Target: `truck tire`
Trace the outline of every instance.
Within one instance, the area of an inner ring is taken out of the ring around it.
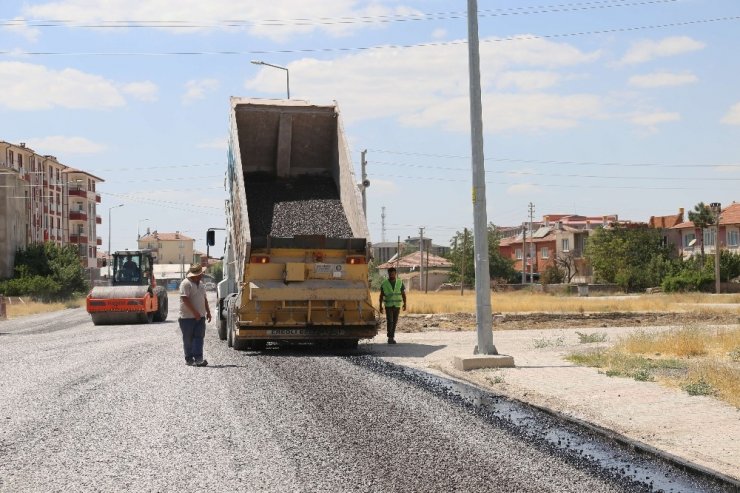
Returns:
[[[226,308],[226,312],[225,329],[227,337],[227,345],[229,348],[233,347],[233,336],[232,327],[233,323],[232,310],[232,304],[229,298],[225,299]]]
[[[220,308],[218,312],[217,329],[219,339],[223,341],[227,339],[227,328],[228,326],[227,319],[222,318],[222,311]]]

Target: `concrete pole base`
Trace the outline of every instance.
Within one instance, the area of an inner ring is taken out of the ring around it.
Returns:
[[[473,356],[465,357],[455,356],[453,359],[453,365],[457,370],[466,371],[475,369],[492,368],[511,368],[515,367],[513,356],[503,355],[475,355]]]

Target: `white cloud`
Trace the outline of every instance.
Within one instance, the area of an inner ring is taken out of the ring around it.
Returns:
[[[554,86],[562,79],[561,75],[555,72],[537,71],[511,71],[501,74],[496,81],[496,86],[502,89],[515,88],[526,91],[532,91],[545,89]]]
[[[436,40],[440,40],[446,38],[448,34],[447,30],[443,28],[436,28],[432,33],[432,38]]]
[[[386,24],[362,22],[361,18],[413,13],[418,11],[402,6],[388,7],[379,2],[359,2],[355,0],[324,0],[320,2],[308,2],[301,0],[272,0],[268,2],[249,0],[150,0],[144,2],[133,2],[129,0],[109,0],[103,1],[79,0],[55,0],[28,6],[23,11],[24,16],[45,19],[68,19],[78,22],[96,22],[121,20],[138,21],[171,21],[185,23],[189,28],[173,27],[173,22],[164,22],[162,28],[177,33],[213,30],[246,30],[252,34],[278,40],[285,39],[294,34],[322,31],[338,36],[369,28],[382,28]],[[236,18],[243,22],[223,23],[224,18],[231,19]],[[341,18],[356,18],[359,22],[349,23]],[[224,15],[235,11],[238,15]]]
[[[529,195],[541,192],[541,187],[531,183],[523,183],[521,184],[516,184],[508,187],[506,191],[507,195]]]
[[[730,125],[740,125],[740,102],[731,107],[727,114],[722,118],[721,122]]]
[[[200,80],[191,80],[185,83],[186,91],[182,99],[183,103],[188,104],[200,99],[205,99],[206,93],[215,91],[220,85],[219,81],[215,79],[202,79]]]
[[[380,179],[381,178],[373,178],[371,181],[371,188],[373,196],[382,196],[393,195],[399,192],[399,189],[397,183],[393,181]]]
[[[126,84],[122,86],[122,91],[136,99],[147,102],[152,102],[158,100],[158,86],[150,81],[142,81],[140,82],[135,82]]]
[[[102,152],[108,148],[105,145],[99,144],[82,137],[52,136],[47,137],[29,138],[28,145],[41,154],[94,154]]]
[[[196,146],[199,148],[204,149],[209,149],[228,150],[228,139],[225,137],[218,137],[216,138],[202,142]]]
[[[628,83],[631,86],[643,88],[650,88],[671,87],[695,83],[699,79],[693,74],[678,74],[667,72],[655,72],[655,73],[631,76]]]
[[[668,122],[679,121],[681,118],[680,114],[676,112],[653,112],[651,113],[645,113],[634,115],[630,121],[634,124],[642,126],[653,127],[658,124]]]
[[[396,118],[408,125],[423,126],[437,125],[464,131],[469,127],[467,48],[463,45],[436,46],[433,51],[423,47],[403,49],[381,49],[349,55],[331,60],[305,58],[289,64],[291,79],[299,82],[292,86],[293,96],[318,103],[338,100],[347,120],[383,118]],[[598,52],[585,53],[567,44],[541,40],[530,40],[526,42],[503,43],[485,42],[481,44],[482,79],[486,130],[560,128],[577,125],[581,119],[596,117],[601,113],[600,98],[586,94],[569,95],[547,94],[498,94],[494,91],[500,80],[515,87],[527,86],[526,77],[506,74],[520,68],[548,69],[553,70],[588,63],[600,57]],[[244,86],[252,92],[256,91],[282,98],[285,86],[285,73],[278,70],[263,68]],[[548,76],[550,83],[558,77]]]
[[[16,17],[8,22],[2,29],[3,30],[23,37],[29,41],[34,42],[37,40],[40,34],[40,29],[28,26],[27,22],[21,17]]]
[[[687,36],[676,36],[662,39],[658,41],[648,40],[639,41],[631,47],[621,60],[622,64],[635,64],[647,62],[659,57],[673,56],[703,49],[706,45]]]
[[[100,76],[73,69],[52,70],[44,66],[21,62],[0,62],[0,106],[16,110],[37,110],[58,107],[78,109],[83,108],[93,109],[119,107],[125,105],[125,100],[115,83]]]

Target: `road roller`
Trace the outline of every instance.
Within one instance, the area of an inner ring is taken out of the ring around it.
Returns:
[[[168,301],[166,289],[161,286],[157,286],[152,267],[154,261],[150,250],[130,250],[114,252],[110,260],[112,269],[111,286],[95,286],[86,298],[86,306],[94,325],[125,325],[139,323],[161,322],[166,320],[168,312]]]

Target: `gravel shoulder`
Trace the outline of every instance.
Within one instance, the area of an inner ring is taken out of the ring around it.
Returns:
[[[740,480],[740,410],[709,397],[691,396],[680,390],[664,387],[654,382],[639,382],[631,379],[607,377],[594,368],[578,367],[563,358],[568,354],[597,344],[580,344],[575,329],[597,331],[608,335],[607,343],[631,331],[648,328],[643,325],[636,326],[604,327],[605,319],[589,325],[578,323],[574,327],[560,319],[560,328],[536,328],[495,330],[494,341],[499,353],[514,356],[516,369],[487,369],[464,372],[456,370],[452,364],[453,357],[471,355],[477,342],[475,332],[468,330],[434,330],[439,326],[454,321],[455,317],[443,316],[401,318],[396,338],[399,344],[392,346],[381,344],[383,333],[369,343],[371,351],[387,361],[463,380],[498,394],[547,408],[606,428],[694,463]],[[559,322],[550,320],[541,324],[551,327]],[[402,332],[410,327],[413,332]]]

